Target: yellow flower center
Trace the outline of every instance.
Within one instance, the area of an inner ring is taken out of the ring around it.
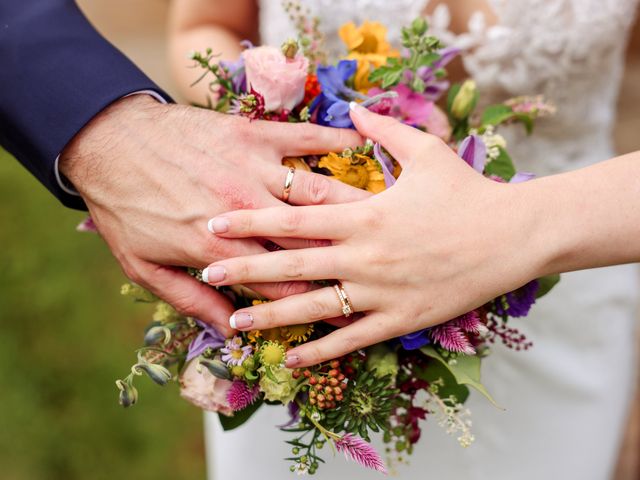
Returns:
[[[261,348],[261,360],[264,365],[277,366],[281,365],[284,361],[285,353],[283,346],[275,342],[268,341],[263,344]]]

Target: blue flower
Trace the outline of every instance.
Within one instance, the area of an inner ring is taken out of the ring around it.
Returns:
[[[313,102],[310,109],[312,113],[317,109],[318,113],[317,118],[317,124],[342,128],[352,128],[353,124],[349,115],[349,103],[352,99],[365,97],[347,86],[346,83],[355,73],[357,68],[357,61],[353,60],[342,60],[335,66],[319,66],[317,70],[317,77],[321,87],[321,93]]]
[[[428,333],[429,329],[423,329],[416,332],[401,336],[399,339],[402,345],[405,350],[415,350],[420,348],[431,343],[428,337]]]

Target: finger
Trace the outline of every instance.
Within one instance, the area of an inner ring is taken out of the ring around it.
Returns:
[[[365,199],[372,195],[370,192],[348,185],[340,181],[323,175],[301,170],[294,170],[293,180],[287,202],[296,205],[312,205],[346,203]],[[289,172],[289,167],[281,167],[273,170],[266,180],[268,189],[276,198],[284,200],[285,181]]]
[[[338,329],[320,339],[306,343],[288,351],[286,363],[287,368],[297,368],[314,365],[337,358],[368,346],[393,338],[398,335],[386,333],[385,329],[389,324],[387,317],[381,314],[372,314],[362,318],[343,328]]]
[[[333,246],[324,248],[276,251],[264,254],[230,258],[214,263],[203,270],[203,280],[209,284],[218,286],[251,283],[310,280],[324,280],[334,278],[343,278],[349,274],[343,266],[349,263],[344,257],[344,248],[339,246]]]
[[[364,143],[363,138],[354,130],[319,126],[308,123],[299,123],[295,124],[278,122],[261,122],[259,126],[263,129],[264,137],[282,156],[292,156],[316,154],[321,154],[333,151],[339,152],[347,148],[353,148]]]
[[[342,303],[333,287],[327,287],[304,294],[291,296],[274,302],[263,303],[252,307],[235,312],[229,319],[229,324],[233,329],[244,330],[265,329],[282,326],[304,324],[323,320],[336,318],[342,316]],[[355,309],[361,309],[365,310],[371,308],[370,302],[366,301],[366,290],[354,284],[344,283],[343,287],[349,291],[349,297]]]
[[[135,279],[154,294],[173,306],[180,314],[190,317],[194,317],[212,325],[224,335],[233,333],[227,320],[234,309],[230,301],[223,295],[192,277],[183,270],[176,268],[145,263],[140,265],[138,272],[140,279]]]
[[[406,168],[410,162],[417,146],[427,138],[432,136],[412,127],[405,125],[389,116],[378,115],[370,111],[354,102],[350,102],[350,106],[351,110],[350,115],[353,122],[359,132],[364,136],[380,143]]]
[[[255,210],[240,210],[229,212],[211,219],[208,223],[208,229],[219,237],[234,238],[263,237],[288,237],[313,239],[337,240],[346,238],[354,233],[355,221],[349,221],[353,216],[352,209],[354,204],[344,204],[342,205],[329,205],[294,207],[278,207]]]

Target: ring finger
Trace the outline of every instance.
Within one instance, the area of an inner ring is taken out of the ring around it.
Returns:
[[[343,304],[333,286],[302,294],[290,296],[277,301],[259,304],[249,308],[236,311],[229,319],[230,326],[235,329],[242,330],[268,329],[274,327],[301,324],[339,317],[343,316]],[[374,306],[367,296],[365,289],[356,284],[347,283],[342,285],[348,295],[354,312],[371,310]]]

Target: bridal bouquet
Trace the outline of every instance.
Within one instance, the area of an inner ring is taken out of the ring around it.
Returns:
[[[337,328],[325,323],[307,324],[240,333],[225,339],[214,328],[194,318],[183,317],[165,303],[133,284],[124,285],[121,293],[155,305],[155,312],[129,376],[117,381],[122,406],[131,406],[139,399],[133,380],[144,373],[161,386],[176,380],[183,397],[205,410],[218,412],[223,429],[231,430],[245,423],[256,410],[269,404],[286,407],[291,421],[279,428],[291,434],[291,472],[314,474],[322,463],[321,452],[327,446],[368,467],[385,473],[385,464],[370,442],[373,434],[381,434],[389,461],[406,459],[420,438],[423,421],[431,419],[455,436],[462,447],[473,443],[469,411],[463,407],[472,387],[494,402],[480,381],[480,363],[496,340],[515,350],[527,350],[532,344],[511,325],[511,318],[526,316],[534,302],[552,288],[558,277],[541,278],[450,321],[309,368],[289,369],[284,366],[287,349],[325,335]],[[343,128],[352,127],[348,103],[352,101],[444,139],[477,172],[499,182],[526,182],[533,175],[517,172],[498,129],[501,125],[519,122],[530,132],[535,118],[553,110],[538,97],[516,98],[478,110],[478,92],[472,80],[450,86],[445,67],[460,51],[443,47],[438,39],[428,34],[426,21],[418,19],[402,30],[402,50],[394,50],[385,39],[386,29],[380,23],[346,24],[339,30],[347,52],[335,63],[326,62],[316,24],[292,8],[288,9],[299,30],[299,39],[285,42],[281,47],[248,45],[237,62],[216,62],[212,50],[190,56],[211,78],[216,101],[209,107],[223,113],[283,122],[308,122]],[[400,166],[381,145],[368,143],[364,146],[324,155],[283,159],[284,165],[331,176],[350,185],[376,193],[392,186],[400,173]],[[240,308],[268,301],[242,286],[219,288]]]

